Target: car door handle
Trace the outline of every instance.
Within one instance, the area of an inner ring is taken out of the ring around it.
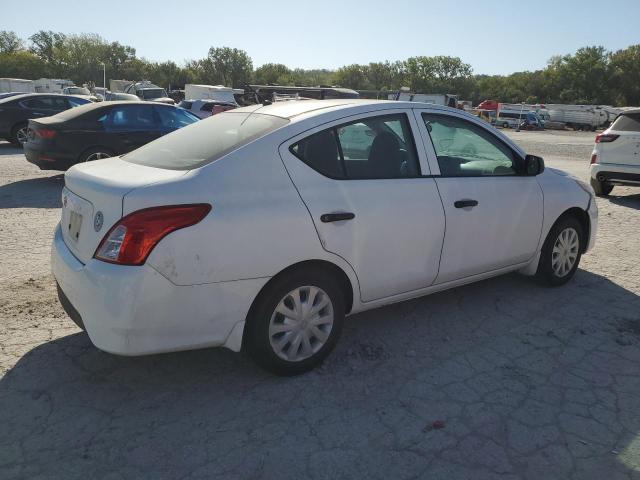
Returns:
[[[455,208],[457,208],[474,207],[478,205],[478,200],[464,199],[463,200],[459,200],[454,202],[454,204]]]
[[[337,212],[335,213],[329,213],[321,215],[320,220],[324,223],[328,223],[332,222],[350,220],[355,218],[355,214],[350,212]]]

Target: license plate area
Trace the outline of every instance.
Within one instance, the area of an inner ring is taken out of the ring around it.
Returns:
[[[80,230],[81,232],[83,217],[81,213],[71,210],[69,212],[69,219],[67,229],[68,227],[68,234],[69,238],[76,242],[79,240]]]

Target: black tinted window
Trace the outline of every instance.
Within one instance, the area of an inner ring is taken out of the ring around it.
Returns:
[[[299,158],[312,168],[326,176],[339,179],[378,179],[412,177],[420,175],[418,160],[413,138],[406,116],[401,114],[366,118],[317,133],[292,146],[291,151]]]
[[[327,177],[344,179],[346,177],[339,151],[334,128],[316,133],[292,146],[291,151],[299,158],[312,168]]]
[[[206,103],[201,106],[200,110],[203,111],[211,112],[213,110],[214,104],[215,103]]]
[[[192,104],[193,102],[182,100],[179,104],[179,106],[186,109],[190,109],[192,108]]]
[[[163,128],[173,130],[192,124],[199,120],[197,117],[182,109],[170,107],[161,107],[155,107],[160,119],[160,123]]]
[[[612,125],[611,129],[617,131],[627,131],[640,132],[640,113],[635,113],[631,114],[623,114],[617,117],[617,118]]]
[[[64,97],[60,96],[61,97],[36,97],[26,100],[21,103],[28,108],[37,109],[54,109],[61,110],[69,108],[69,107]]]
[[[152,130],[156,128],[156,123],[153,109],[151,105],[127,105],[114,108],[109,117],[109,124],[112,129],[119,130],[125,129],[128,130]]]

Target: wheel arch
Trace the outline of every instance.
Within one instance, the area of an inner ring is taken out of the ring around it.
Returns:
[[[345,313],[349,313],[352,309],[354,296],[354,288],[348,276],[340,266],[326,260],[314,259],[295,263],[285,268],[272,277],[260,290],[253,300],[245,319],[242,337],[242,344],[244,345],[246,338],[246,326],[248,322],[246,320],[250,318],[263,294],[276,281],[285,276],[297,271],[308,270],[319,270],[329,272],[338,281],[340,289],[344,294],[345,306]]]
[[[591,224],[589,216],[586,211],[579,207],[571,207],[563,212],[556,220],[551,228],[559,221],[563,218],[568,217],[573,217],[577,219],[581,226],[583,230],[583,235],[581,253],[585,253],[590,235]]]
[[[320,270],[328,272],[338,280],[340,289],[344,293],[345,307],[345,312],[348,313],[352,310],[353,303],[354,287],[349,278],[342,268],[333,263],[326,260],[315,259],[299,262],[291,265],[285,268],[271,278],[262,288],[254,300],[250,309],[255,305],[257,300],[270,285],[282,277],[290,274],[295,271],[308,270]]]

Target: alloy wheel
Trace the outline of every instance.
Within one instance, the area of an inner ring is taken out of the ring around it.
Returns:
[[[277,305],[271,317],[269,325],[269,341],[274,353],[283,360],[290,362],[299,362],[312,356],[320,350],[328,340],[334,323],[334,314],[333,305],[328,294],[320,288],[313,286],[301,286],[291,291],[284,296]]]
[[[24,145],[27,141],[28,126],[27,128],[26,126],[21,128],[16,132],[16,138],[18,142],[22,145]]]
[[[93,153],[88,156],[87,157],[85,161],[91,161],[109,158],[112,156],[110,154],[102,152],[96,152],[94,153]]]

